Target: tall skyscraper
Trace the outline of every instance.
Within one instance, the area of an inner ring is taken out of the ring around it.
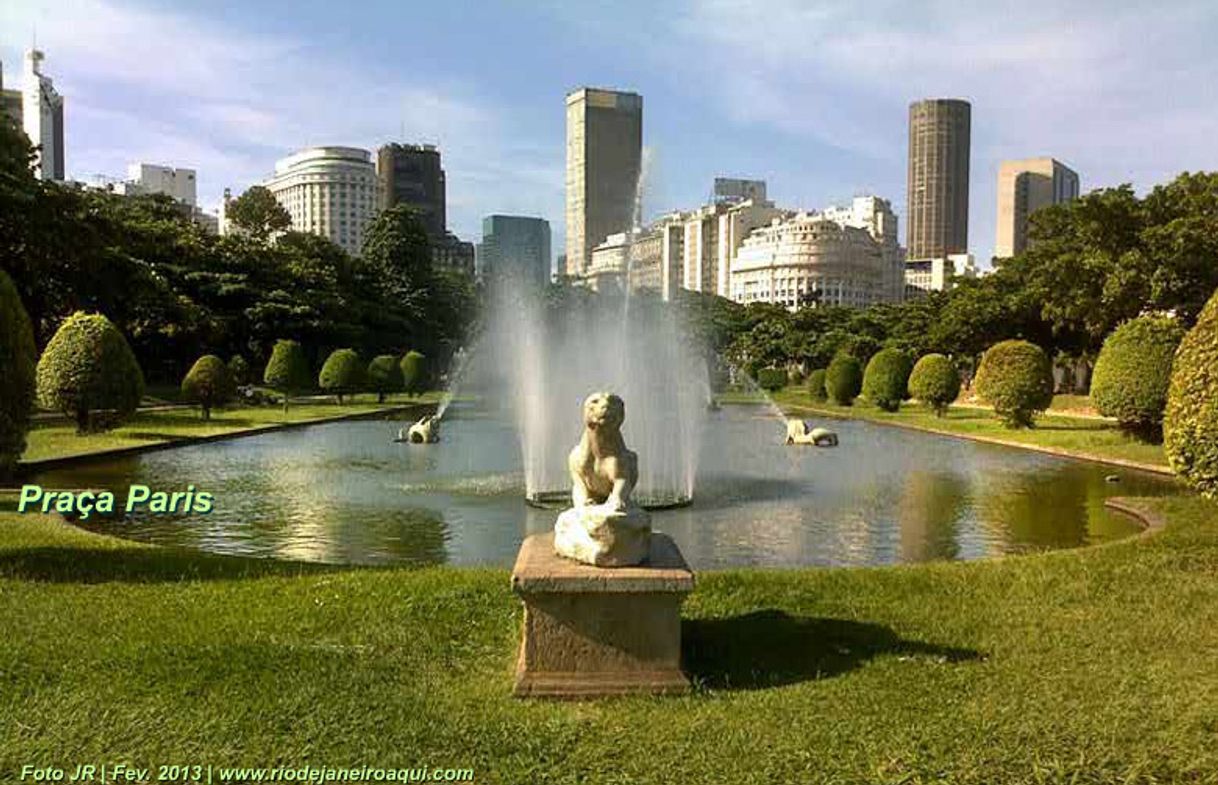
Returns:
[[[573,276],[582,274],[590,264],[592,250],[612,234],[629,231],[633,222],[642,154],[642,97],[635,93],[581,87],[566,96],[566,268],[563,272]]]
[[[999,168],[997,199],[997,227],[994,253],[996,257],[1005,258],[1020,254],[1026,249],[1028,241],[1028,218],[1033,212],[1044,207],[1077,198],[1080,191],[1079,175],[1071,169],[1053,158],[1043,157],[1030,159],[1003,161]]]
[[[907,251],[909,260],[939,258],[967,252],[971,107],[967,101],[954,99],[928,99],[912,103],[909,110],[908,172],[907,189]]]
[[[63,98],[55,90],[51,79],[41,73],[41,66],[45,56],[41,51],[32,49],[26,53],[22,108],[22,119],[24,130],[33,145],[40,148],[34,172],[42,179],[61,181],[65,180],[65,167]]]
[[[549,223],[542,218],[502,215],[491,215],[483,219],[483,237],[478,249],[478,262],[479,272],[483,277],[514,276],[540,288],[550,282],[551,232]]]
[[[264,184],[291,216],[293,229],[326,237],[352,254],[360,253],[365,226],[375,217],[377,207],[376,176],[369,151],[357,148],[328,146],[305,149],[275,163],[275,175]]]
[[[446,190],[445,173],[442,167],[440,151],[433,145],[395,144],[380,146],[377,155],[377,174],[382,208],[386,209],[402,204],[410,205],[419,215],[430,238],[434,241],[443,239],[447,230],[446,217]]]

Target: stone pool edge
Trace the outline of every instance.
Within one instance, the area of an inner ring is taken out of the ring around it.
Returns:
[[[964,440],[1038,452],[1064,458],[1095,463],[1151,473],[1162,476],[1178,479],[1177,475],[1168,466],[1144,463],[1122,459],[1098,456],[1093,454],[1076,452],[1060,448],[1007,440],[995,437],[960,433],[900,422],[870,418],[865,416],[853,416],[800,404],[792,404],[779,407],[785,412],[807,412],[834,419],[860,421],[872,424],[897,428]]]
[[[27,477],[33,473],[87,463],[93,461],[148,453],[168,449],[252,436],[279,431],[296,429],[334,422],[376,418],[386,415],[414,411],[422,412],[436,409],[438,404],[421,402],[395,405],[364,411],[286,423],[270,424],[204,436],[181,436],[157,442],[29,461],[21,461],[17,468],[17,477]]]

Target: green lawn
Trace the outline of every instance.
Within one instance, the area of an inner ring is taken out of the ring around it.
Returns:
[[[803,416],[819,414],[901,424],[946,433],[997,439],[1013,444],[1055,449],[1086,457],[1133,462],[1153,466],[1168,467],[1162,446],[1143,443],[1120,431],[1113,422],[1089,417],[1077,417],[1048,413],[1038,417],[1036,427],[1032,429],[1008,429],[986,409],[969,406],[952,407],[945,418],[936,417],[930,409],[919,404],[905,403],[897,413],[884,412],[860,399],[850,408],[829,403],[812,401],[804,389],[792,388],[780,391],[773,396],[776,403],[791,413]],[[744,403],[748,396],[735,395],[731,400]]]
[[[440,393],[428,393],[418,397],[399,395],[389,396],[385,404],[377,404],[375,394],[356,395],[353,401],[345,397],[342,407],[332,401],[307,400],[290,405],[286,415],[280,406],[242,407],[214,410],[210,421],[204,421],[197,410],[148,411],[139,413],[121,427],[107,432],[78,435],[73,424],[62,421],[36,423],[29,434],[27,448],[22,457],[24,462],[93,453],[155,443],[272,427],[286,423],[306,422],[377,410],[386,406],[419,403],[434,403],[440,399]]]
[[[13,783],[22,763],[129,762],[145,766],[173,762],[269,766],[279,764],[472,767],[484,783],[1003,783],[1218,782],[1218,506],[1192,497],[1155,501],[1172,522],[1163,533],[1091,549],[980,562],[886,568],[703,573],[684,610],[686,666],[699,685],[690,697],[571,703],[521,702],[509,696],[521,614],[503,569],[334,569],[216,557],[136,545],[82,532],[48,518],[0,513],[0,780]]]

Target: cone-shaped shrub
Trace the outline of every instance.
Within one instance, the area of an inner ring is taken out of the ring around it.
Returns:
[[[282,339],[276,342],[264,373],[264,384],[282,393],[284,397],[283,401],[284,411],[287,411],[289,400],[292,394],[309,386],[311,381],[308,361],[300,344],[292,340]]]
[[[137,409],[144,390],[144,380],[137,361],[126,340],[108,319],[102,315],[77,312],[63,323],[47,345],[37,367],[37,386],[39,403],[45,408],[62,412],[75,420],[79,432],[111,428],[128,418]]]
[[[1218,497],[1218,293],[1214,294],[1203,310],[1196,324],[1184,337],[1174,359],[1164,421],[1164,445],[1171,467],[1202,493],[1210,497]]]
[[[347,348],[334,350],[326,360],[319,374],[318,383],[322,390],[336,394],[341,406],[344,394],[357,392],[365,386],[365,367],[355,350]]]
[[[1031,427],[1036,413],[1045,410],[1051,404],[1053,395],[1053,379],[1050,360],[1040,347],[1024,340],[1007,340],[994,345],[985,352],[977,372],[975,385],[978,395],[993,407],[1000,419],[1010,428]]]
[[[183,379],[181,386],[182,397],[186,402],[198,404],[202,411],[203,420],[209,420],[212,408],[226,404],[235,396],[236,387],[229,368],[220,358],[214,355],[204,355],[197,360]]]
[[[908,380],[912,363],[906,353],[894,348],[887,348],[875,353],[867,364],[863,380],[862,392],[868,400],[883,410],[893,412],[898,410],[901,402],[908,397]]]
[[[938,416],[943,417],[948,407],[959,395],[961,384],[960,375],[954,363],[945,355],[934,353],[923,356],[914,366],[909,377],[909,392],[912,397],[930,406]]]
[[[1159,316],[1144,316],[1126,322],[1113,331],[1104,342],[1093,372],[1090,395],[1093,403],[1101,414],[1117,419],[1122,428],[1148,441],[1158,441],[1161,437],[1162,422],[1170,382],[1173,357],[1184,335],[1183,327],[1174,318]]]
[[[862,376],[862,370],[860,362],[854,356],[840,352],[831,362],[826,371],[826,391],[829,397],[834,403],[845,406],[850,406],[861,390]]]
[[[827,399],[826,384],[826,369],[815,369],[809,375],[807,381],[807,387],[810,397],[816,401],[823,401]]]
[[[398,358],[392,355],[381,355],[374,358],[369,364],[367,374],[369,388],[378,394],[378,402],[383,403],[387,394],[402,391],[404,383],[404,379]]]
[[[405,391],[412,395],[418,395],[425,391],[427,386],[426,357],[422,354],[413,350],[408,352],[402,359],[400,365],[403,376],[403,386]]]
[[[231,357],[228,366],[229,372],[234,385],[238,386],[247,385],[250,381],[250,366],[243,356],[238,354]]]
[[[36,346],[31,324],[27,313],[9,276],[0,269],[0,376],[4,377],[0,385],[0,480],[10,476],[25,449],[30,416],[35,394]]]

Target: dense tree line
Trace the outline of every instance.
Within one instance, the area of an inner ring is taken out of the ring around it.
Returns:
[[[464,340],[476,306],[473,285],[462,274],[432,267],[427,238],[415,216],[404,206],[383,212],[369,229],[361,255],[354,257],[322,237],[287,230],[286,215],[263,188],[255,187],[237,200],[233,218],[242,231],[222,237],[212,236],[192,221],[184,209],[165,196],[128,197],[35,179],[30,167],[33,150],[20,132],[0,122],[0,267],[10,275],[33,324],[37,346],[44,347],[64,320],[78,310],[104,314],[126,337],[149,380],[177,382],[200,355],[245,356],[260,370],[278,339],[296,339],[309,353],[315,367],[335,348],[351,346],[367,357],[418,349],[442,363]]]

